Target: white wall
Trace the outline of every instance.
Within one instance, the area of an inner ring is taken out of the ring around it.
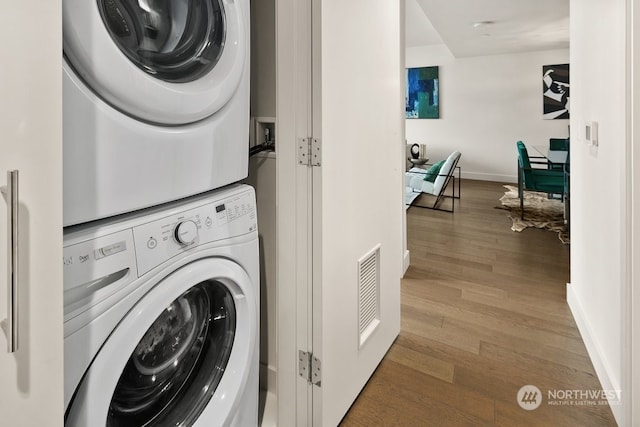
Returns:
[[[277,343],[276,304],[277,293],[276,284],[276,218],[276,205],[274,201],[276,197],[276,158],[274,152],[261,152],[249,158],[249,176],[245,182],[254,187],[256,191],[260,253],[260,389],[266,390],[275,395],[276,391],[276,379],[277,354],[276,347]]]
[[[516,153],[515,142],[521,140],[528,145],[548,145],[548,139],[552,137],[567,138],[569,120],[542,120],[542,66],[569,62],[569,50],[562,50],[454,59],[445,46],[412,47],[406,50],[406,67],[439,66],[440,92],[440,119],[406,119],[406,133],[407,143],[425,143],[430,161],[445,159],[454,149],[462,152],[461,163],[463,177],[475,179],[516,182]]]
[[[261,291],[260,306],[260,388],[269,392],[267,406],[272,406],[272,400],[276,394],[277,339],[276,270],[276,207],[275,198],[276,164],[275,153],[270,152],[258,154],[250,158],[247,183],[256,189],[257,206],[259,214],[258,219],[258,226],[260,242]],[[276,73],[275,30],[275,0],[251,1],[251,117],[276,117]],[[263,417],[263,426],[269,422]],[[268,419],[271,414],[264,416]]]
[[[640,175],[635,171],[636,165],[640,165],[640,146],[637,142],[640,135],[640,89],[636,83],[638,76],[632,77],[631,91],[632,95],[631,134],[627,144],[629,154],[628,161],[631,165],[632,181],[630,188],[631,198],[631,226],[627,228],[627,232],[631,235],[629,263],[629,279],[622,299],[626,301],[626,310],[622,316],[626,315],[632,319],[626,324],[627,328],[625,332],[628,342],[623,339],[623,352],[627,352],[623,360],[622,372],[628,372],[623,378],[627,378],[629,382],[624,388],[625,392],[625,406],[625,414],[629,425],[640,422],[640,356],[640,313],[638,309],[640,305],[640,233],[638,229],[640,225]],[[627,28],[629,32],[628,37],[632,44],[630,64],[633,70],[640,70],[640,9],[633,0],[627,0],[628,18],[631,24]],[[632,72],[631,76],[637,74]]]
[[[572,210],[571,283],[568,287],[568,300],[604,389],[620,390],[623,385],[622,359],[623,355],[622,320],[623,307],[621,297],[625,280],[626,262],[626,198],[627,189],[626,172],[626,125],[625,0],[571,0],[571,13],[571,146],[571,206]],[[599,147],[588,146],[584,140],[584,125],[586,121],[598,121]],[[621,406],[612,406],[616,418],[621,423],[622,411]]]
[[[275,39],[275,0],[251,1],[251,117],[275,117],[276,113],[276,62]]]

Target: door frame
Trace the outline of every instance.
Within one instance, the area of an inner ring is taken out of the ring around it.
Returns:
[[[622,425],[635,426],[640,418],[640,314],[634,308],[640,307],[640,295],[638,275],[640,260],[640,238],[637,231],[640,226],[640,174],[636,172],[635,165],[640,165],[640,150],[636,144],[640,131],[640,80],[635,76],[640,67],[640,33],[635,26],[640,24],[640,9],[633,0],[626,0],[626,33],[627,79],[626,84],[628,88],[626,104],[627,116],[625,169],[627,182],[626,197],[625,227],[628,238],[625,243],[626,261],[625,281],[622,291],[622,341],[622,394],[621,399],[624,405]]]
[[[276,134],[278,138],[278,149],[276,159],[276,279],[277,293],[276,300],[277,356],[276,369],[277,425],[284,427],[302,425],[311,425],[311,392],[306,379],[298,374],[298,350],[311,351],[311,283],[311,241],[311,202],[312,168],[298,164],[298,143],[301,138],[308,138],[311,134],[311,0],[276,0]]]

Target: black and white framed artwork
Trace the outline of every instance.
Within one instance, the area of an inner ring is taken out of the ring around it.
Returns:
[[[554,65],[545,65],[542,70],[543,90],[543,119],[569,119],[570,94],[569,73],[569,64],[558,64]]]

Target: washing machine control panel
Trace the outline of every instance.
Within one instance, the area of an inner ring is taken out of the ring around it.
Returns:
[[[63,251],[64,290],[64,318],[66,322],[92,308],[121,290],[138,277],[135,259],[133,255],[134,246],[132,233],[130,229],[126,229],[89,240],[79,240],[73,243],[65,244]],[[72,329],[66,327],[65,334],[73,333]]]
[[[257,219],[253,191],[246,191],[215,202],[211,202],[136,226],[133,230],[138,268],[138,274],[142,275],[158,265],[175,256],[199,246],[248,234],[257,231]]]

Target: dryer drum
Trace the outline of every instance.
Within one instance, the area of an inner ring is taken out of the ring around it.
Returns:
[[[236,313],[233,298],[226,286],[212,279],[192,287],[171,303],[148,329],[130,357],[116,386],[109,409],[107,426],[137,426],[192,425],[206,406],[223,376],[232,349],[236,327]]]
[[[98,0],[100,14],[111,37],[119,48],[137,67],[162,80],[175,83],[183,83],[193,81],[206,74],[215,66],[222,52],[225,39],[225,22],[223,6],[219,0]]]

